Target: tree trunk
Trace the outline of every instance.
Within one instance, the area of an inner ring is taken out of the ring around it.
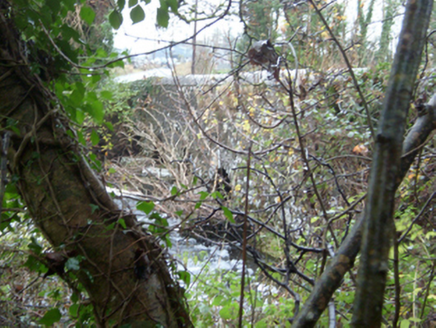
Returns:
[[[44,87],[39,78],[31,73],[28,62],[19,39],[20,33],[15,29],[6,3],[2,0],[0,6],[0,107],[2,131],[10,131],[12,135],[8,156],[10,173],[36,225],[55,248],[63,248],[69,252],[83,256],[78,275],[80,283],[85,287],[93,304],[97,325],[101,327],[129,324],[133,327],[187,327],[192,326],[188,315],[186,303],[182,290],[170,274],[164,249],[157,244],[153,237],[142,232],[136,225],[136,218],[120,210],[107,193],[104,186],[82,156],[78,142],[69,136],[73,130],[69,127],[68,120],[53,94]],[[144,265],[142,274],[135,273],[139,260]],[[125,229],[118,223],[121,218],[127,223]]]
[[[364,212],[364,223],[361,256],[353,312],[352,327],[381,327],[386,279],[389,268],[389,252],[391,245],[391,240],[395,230],[393,218],[395,201],[395,194],[398,186],[397,179],[401,171],[401,165],[402,145],[408,111],[412,97],[426,39],[426,35],[432,10],[432,1],[424,0],[409,0],[407,6],[402,29],[396,52],[384,101],[378,129],[369,182],[367,200]]]
[[[292,325],[293,328],[302,327],[314,327],[323,312],[326,308],[336,289],[340,287],[342,280],[345,275],[353,266],[356,258],[360,250],[364,220],[363,215],[360,215],[355,225],[331,261],[329,265],[317,281],[315,287]],[[402,144],[402,154],[400,165],[391,188],[396,189],[400,184],[404,177],[407,173],[414,159],[427,139],[436,128],[436,94],[422,111]],[[419,62],[422,48],[424,40],[421,37],[420,41],[416,39],[418,45],[414,47],[407,47],[397,50],[397,57],[401,52],[412,57],[416,56]],[[427,21],[428,17],[423,15],[413,21],[420,24],[414,24],[415,31],[409,35],[417,35],[423,21]],[[409,65],[411,60],[403,60],[398,65]],[[407,14],[411,15],[415,14],[415,10]],[[404,101],[408,106],[409,100]],[[387,104],[394,107],[398,105]]]

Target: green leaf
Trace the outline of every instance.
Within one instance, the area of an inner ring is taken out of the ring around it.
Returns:
[[[71,94],[70,96],[70,100],[73,106],[80,106],[82,103],[84,96],[84,91],[83,91],[79,89],[75,89]]]
[[[129,0],[128,3],[128,7],[130,8],[137,5],[138,4],[138,0]]]
[[[122,226],[124,230],[125,229],[127,228],[124,218],[123,220],[123,218],[119,218],[121,219],[118,219],[118,224]]]
[[[74,0],[65,0],[63,1],[62,1],[67,8],[71,11],[73,11],[75,9],[75,5],[78,3]]]
[[[209,195],[209,193],[204,191],[200,191],[202,192],[199,192],[200,196],[200,200],[202,200],[206,199]]]
[[[174,13],[177,13],[178,9],[178,0],[166,0],[166,2],[171,9]]]
[[[402,320],[400,324],[400,328],[409,328],[410,326],[410,321],[408,320]]]
[[[26,262],[25,261],[24,266],[28,268],[32,271],[37,272],[42,271],[40,270],[41,266],[41,262],[34,257],[33,255],[29,255]]]
[[[105,231],[113,230],[115,227],[115,222],[114,222],[110,224],[105,227]]]
[[[81,131],[77,131],[77,133],[78,139],[81,144],[85,146],[86,145],[86,141],[84,137],[82,132]]]
[[[92,153],[91,152],[88,156],[88,157],[92,162],[90,163],[92,167],[98,171],[101,171],[102,165],[101,161],[99,160],[98,159],[96,155]]]
[[[91,109],[90,114],[96,123],[101,124],[102,124],[104,117],[103,103],[101,101],[97,100],[89,104],[91,105]]]
[[[75,292],[73,292],[70,298],[70,299],[73,303],[77,303],[79,299],[79,297],[77,293]]]
[[[182,216],[182,215],[184,211],[182,210],[178,210],[180,211],[176,211],[175,214],[178,216]]]
[[[91,141],[93,146],[95,146],[99,143],[100,139],[97,132],[93,129],[91,133]]]
[[[172,248],[172,244],[171,239],[170,239],[168,234],[164,235],[164,241],[166,245],[167,248]]]
[[[148,202],[142,201],[143,202],[138,202],[136,208],[141,211],[145,213],[146,214],[150,214],[152,210],[153,210],[155,205],[154,204],[152,201]]]
[[[232,212],[226,207],[223,206],[221,207],[224,213],[224,214],[228,220],[232,223],[235,223],[235,220],[234,220]]]
[[[224,306],[219,312],[220,317],[225,320],[229,320],[233,318],[233,308],[230,306]]]
[[[92,214],[97,210],[99,209],[99,206],[94,204],[89,204],[91,208],[91,212]]]
[[[79,259],[75,258],[69,258],[65,264],[65,268],[69,271],[70,270],[74,270],[76,271],[80,269],[80,263]]]
[[[78,314],[79,304],[72,304],[69,308],[69,312],[70,316],[74,318],[75,316],[76,318]]]
[[[112,100],[113,96],[113,93],[109,91],[103,90],[103,92],[102,90],[100,94],[101,96],[101,97],[107,100]]]
[[[168,27],[169,16],[168,12],[168,8],[164,8],[162,7],[157,9],[157,22],[159,26],[164,27]]]
[[[62,316],[60,311],[57,307],[46,312],[44,316],[38,322],[46,326],[52,326],[52,325],[60,320]]]
[[[122,11],[124,9],[125,5],[125,0],[118,0],[117,3],[119,10]]]
[[[109,15],[109,21],[112,27],[116,30],[118,30],[121,25],[123,21],[123,19],[122,15],[119,11],[115,10]]]
[[[167,219],[161,217],[159,213],[155,212],[150,217],[150,219],[154,219],[156,220],[156,224],[158,224],[162,226],[167,226],[169,225]]]
[[[106,126],[110,131],[114,131],[114,128],[111,122],[104,122],[104,123]]]
[[[173,196],[178,194],[178,190],[176,186],[173,186],[171,190],[171,195]]]
[[[178,271],[177,273],[182,281],[186,284],[186,288],[189,287],[190,283],[191,277],[190,273],[186,271]]]
[[[53,14],[57,15],[60,9],[60,1],[58,0],[47,0],[46,3],[47,6]]]
[[[130,13],[130,16],[133,22],[133,24],[143,21],[145,17],[145,15],[144,11],[140,5],[138,5],[132,9]]]
[[[212,304],[214,306],[218,306],[222,305],[222,300],[223,302],[224,296],[222,295],[218,295],[213,299]]]
[[[101,75],[92,75],[91,79],[92,83],[96,84],[98,82],[101,80]]]
[[[94,20],[96,15],[93,9],[87,6],[83,6],[81,9],[80,13],[80,17],[89,25],[91,25],[92,24]]]
[[[255,328],[267,328],[268,326],[268,325],[265,320],[264,318],[263,320],[259,321],[255,324]]]
[[[100,48],[96,50],[95,55],[97,57],[103,58],[107,58],[108,56],[107,52],[102,48]],[[108,92],[112,94],[111,92],[107,91],[101,91],[104,92]]]
[[[224,196],[218,191],[216,191],[212,193],[211,196],[211,197],[216,198],[224,199]]]
[[[124,68],[124,61],[122,60],[118,60],[114,62],[107,66],[110,68],[112,68],[119,67]]]
[[[32,236],[31,238],[31,242],[28,246],[28,248],[34,252],[34,253],[39,254],[41,253],[42,249],[42,247],[36,239],[36,238]]]
[[[66,133],[70,138],[75,139],[74,133],[70,130],[67,130]]]

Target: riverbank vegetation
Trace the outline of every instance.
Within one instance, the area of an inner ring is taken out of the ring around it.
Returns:
[[[434,165],[433,118],[436,110],[434,61],[434,17],[425,1],[410,1],[405,8],[400,1],[358,1],[355,10],[346,9],[349,2],[302,1],[297,3],[269,0],[241,3],[209,4],[200,10],[197,3],[162,0],[155,19],[162,28],[176,20],[183,22],[207,21],[208,27],[235,14],[245,27],[243,35],[232,35],[228,30],[202,41],[198,34],[179,43],[192,47],[196,56],[183,64],[171,54],[178,42],[163,45],[173,77],[143,79],[129,83],[117,83],[112,79],[128,63],[138,69],[135,60],[142,57],[113,49],[111,28],[118,29],[123,22],[122,9],[129,11],[133,22],[143,21],[147,2],[55,1],[17,0],[0,4],[0,31],[8,31],[0,46],[0,92],[2,120],[1,193],[2,201],[0,261],[0,325],[15,327],[42,326],[91,326],[102,327],[143,325],[213,327],[346,327],[351,326],[430,327],[436,322],[435,271]],[[196,75],[181,75],[194,63]],[[374,18],[377,6],[382,6],[383,17]]]

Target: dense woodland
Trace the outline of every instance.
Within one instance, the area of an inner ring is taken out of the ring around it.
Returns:
[[[436,127],[435,18],[430,0],[334,0],[192,1],[160,0],[157,12],[149,11],[150,0],[0,0],[0,200],[0,327],[332,327],[434,327],[436,323],[435,190],[436,173],[433,131]],[[184,39],[159,42],[159,48],[134,54],[114,48],[114,35],[128,15],[133,24],[152,19],[160,30],[182,28],[193,32]],[[172,78],[149,78],[129,83],[117,83],[115,77],[137,67],[137,71],[157,68],[146,61],[155,53],[165,53]],[[212,254],[180,253],[174,238],[231,253],[236,268],[220,269],[211,265]],[[226,20],[238,21],[244,28],[239,36],[227,30],[203,34]],[[174,54],[180,45],[192,49],[192,59],[179,61]],[[189,263],[201,263],[201,270],[193,272]]]

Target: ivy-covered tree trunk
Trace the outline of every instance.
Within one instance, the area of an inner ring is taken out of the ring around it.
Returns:
[[[104,327],[127,324],[133,327],[175,327],[192,326],[188,316],[186,302],[181,289],[171,276],[164,250],[155,241],[153,237],[142,232],[136,225],[136,218],[121,211],[106,192],[105,187],[81,155],[81,151],[68,122],[54,95],[45,88],[38,76],[32,74],[18,32],[13,25],[6,3],[2,0],[0,6],[0,97],[1,131],[11,133],[11,143],[8,153],[8,170],[35,224],[55,248],[82,259],[77,273],[78,279],[85,288],[93,305],[97,326]]]

